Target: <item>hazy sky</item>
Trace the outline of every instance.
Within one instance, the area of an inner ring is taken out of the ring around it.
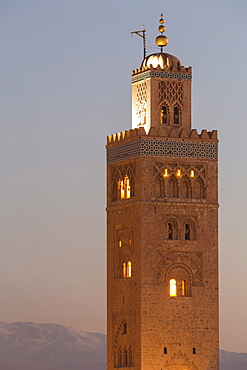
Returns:
[[[247,174],[245,161],[247,157],[246,63],[247,59],[246,33],[247,0],[178,0],[170,1],[126,0],[0,0],[0,39],[1,47],[0,70],[0,135],[1,145],[0,175],[1,199],[0,267],[1,321],[29,321],[62,323],[85,331],[105,332],[105,149],[106,135],[131,128],[131,70],[140,67],[142,56],[142,40],[138,36],[130,37],[130,33],[145,24],[149,41],[154,45],[160,12],[164,12],[169,42],[166,51],[179,57],[184,66],[193,66],[193,127],[199,129],[218,129],[220,138],[220,265],[221,299],[221,349],[247,352],[247,223]],[[149,43],[148,52],[152,52]]]

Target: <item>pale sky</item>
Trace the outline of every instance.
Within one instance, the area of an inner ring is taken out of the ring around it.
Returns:
[[[61,323],[85,331],[105,332],[105,151],[106,135],[131,128],[131,70],[140,67],[142,59],[142,40],[137,36],[130,37],[130,32],[141,29],[141,25],[145,24],[148,40],[154,45],[160,12],[164,13],[169,41],[166,51],[178,57],[184,66],[193,66],[193,127],[199,129],[219,129],[220,145],[220,232],[221,348],[230,351],[247,352],[247,267],[247,229],[246,225],[247,199],[246,195],[247,177],[245,160],[247,156],[246,63],[247,59],[246,34],[247,0],[177,0],[171,1],[119,0],[0,0],[0,39],[1,47],[0,70],[1,92],[0,102],[0,151],[1,222],[0,245],[1,251],[0,266],[1,322],[28,321]],[[148,53],[155,51],[148,42]]]

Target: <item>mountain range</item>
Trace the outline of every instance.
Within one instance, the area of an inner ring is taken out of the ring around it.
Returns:
[[[0,370],[106,370],[106,335],[103,334],[79,331],[70,327],[62,325],[49,323],[44,324],[28,322],[24,322],[6,323],[0,322]],[[220,350],[220,370],[247,370],[247,353],[239,353]]]
[[[0,370],[106,370],[106,335],[98,333],[90,333],[76,330],[66,326],[51,323],[45,324],[26,322],[5,323],[0,322]]]

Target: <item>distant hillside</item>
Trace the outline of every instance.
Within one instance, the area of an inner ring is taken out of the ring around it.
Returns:
[[[82,332],[66,326],[55,324],[42,324],[28,322],[0,323],[0,370],[106,370],[106,336],[103,334]]]
[[[9,324],[0,322],[0,370],[106,370],[106,335],[97,333],[90,333],[76,330],[72,328],[56,324],[42,324],[27,322],[18,322]],[[237,353],[220,350],[220,370],[247,370],[247,353]]]
[[[247,368],[247,353],[242,353],[230,352],[222,350],[220,350],[220,370],[246,370]]]

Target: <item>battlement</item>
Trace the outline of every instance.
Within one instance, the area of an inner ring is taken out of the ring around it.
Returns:
[[[217,130],[209,131],[203,130],[199,134],[196,129],[192,129],[189,134],[186,129],[179,129],[167,127],[163,127],[158,130],[152,127],[147,135],[143,127],[139,127],[141,128],[132,129],[110,135],[107,136],[107,144],[114,144],[114,143],[131,141],[131,139],[139,137],[144,137],[152,139],[157,138],[174,139],[184,141],[189,141],[212,142],[218,142],[217,134]]]

